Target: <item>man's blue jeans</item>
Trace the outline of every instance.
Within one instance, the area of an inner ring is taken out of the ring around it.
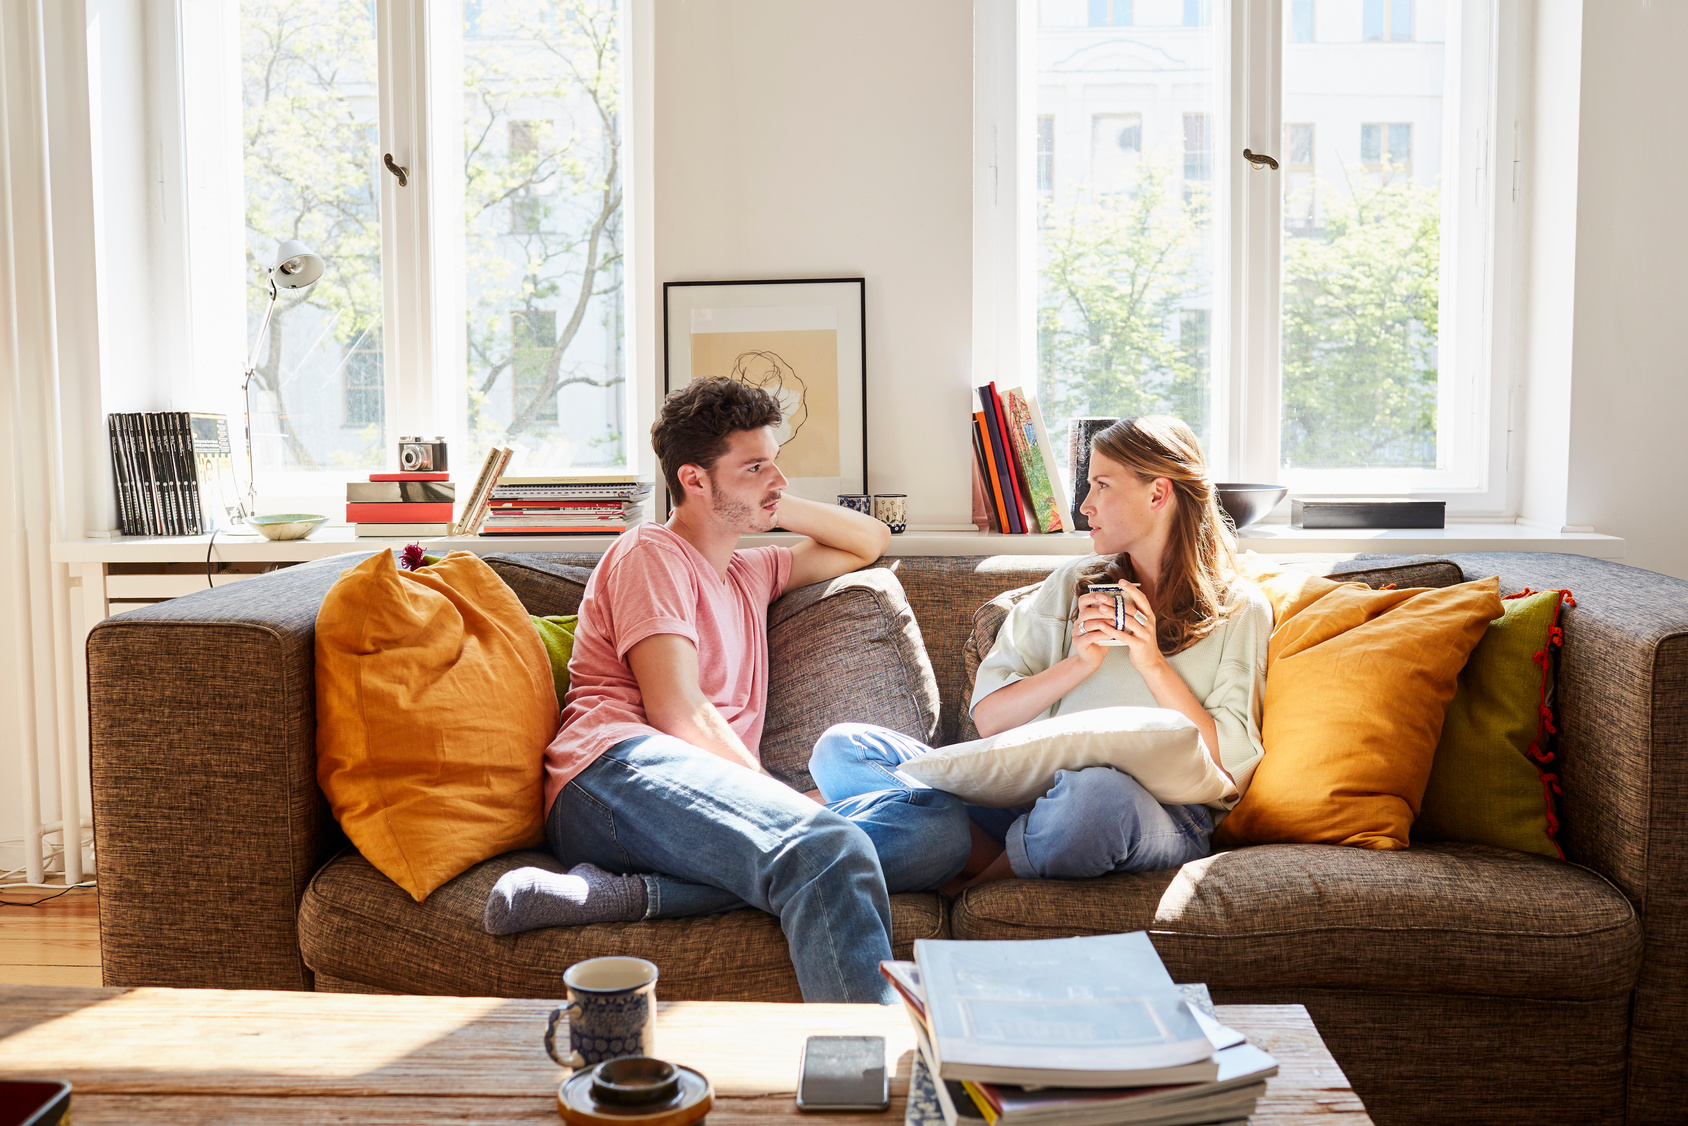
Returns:
[[[669,736],[657,735],[625,740],[608,751],[561,790],[547,819],[547,842],[554,855],[567,866],[587,861],[609,871],[642,874],[646,881],[649,918],[703,914],[752,906],[780,917],[805,1001],[893,1003],[894,995],[878,971],[878,962],[891,957],[889,892],[933,889],[960,873],[970,849],[966,810],[958,798],[935,791],[863,794],[825,808],[784,785]]]
[[[967,806],[968,813],[991,837],[1004,842],[1012,870],[1018,877],[1076,879],[1120,872],[1149,871],[1175,867],[1208,854],[1212,816],[1204,805],[1161,805],[1132,776],[1105,766],[1058,772],[1052,789],[1031,806],[1008,809]],[[924,784],[900,771],[899,766],[931,748],[901,733],[872,725],[848,724],[832,726],[817,742],[809,768],[823,794],[835,800],[854,793],[893,788],[926,790]]]

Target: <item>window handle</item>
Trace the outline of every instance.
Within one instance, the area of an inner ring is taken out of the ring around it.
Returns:
[[[1279,162],[1269,155],[1252,153],[1248,148],[1244,148],[1241,153],[1244,158],[1257,168],[1265,167],[1275,170],[1279,170]]]
[[[384,158],[385,167],[397,178],[400,188],[408,185],[408,169],[397,164],[390,153],[385,153]]]

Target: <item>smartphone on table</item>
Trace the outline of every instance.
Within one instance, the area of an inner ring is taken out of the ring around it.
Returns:
[[[889,1078],[885,1061],[885,1039],[880,1036],[811,1036],[806,1040],[802,1056],[796,1101],[799,1111],[883,1111],[889,1108]]]
[[[52,1080],[0,1080],[0,1126],[55,1126],[63,1120],[68,1109],[71,1087],[68,1083]]]

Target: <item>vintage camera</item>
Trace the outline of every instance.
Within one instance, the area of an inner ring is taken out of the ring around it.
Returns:
[[[427,439],[420,436],[401,436],[398,440],[399,464],[402,472],[442,472],[447,470],[447,445],[442,435]]]

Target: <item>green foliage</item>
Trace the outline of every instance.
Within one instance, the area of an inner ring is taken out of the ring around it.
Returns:
[[[344,346],[366,332],[378,332],[382,298],[374,106],[377,60],[370,6],[358,0],[241,0],[244,167],[249,309],[260,317],[269,297],[267,273],[277,242],[299,238],[328,261],[327,273],[303,298],[282,294],[254,383],[273,398],[292,462],[315,468],[318,460],[299,438],[289,418],[283,383],[283,328],[299,306],[310,305],[327,317],[328,337]],[[297,369],[302,357],[287,357],[286,368]]]
[[[1207,227],[1204,187],[1180,202],[1167,190],[1171,175],[1163,162],[1144,160],[1136,191],[1082,200],[1070,207],[1050,208],[1043,237],[1038,317],[1040,397],[1050,418],[1168,413],[1181,417],[1202,434],[1207,416],[1207,336],[1203,317],[1188,317],[1185,307],[1202,288],[1196,262]]]
[[[593,450],[593,461],[621,461],[621,436],[587,435],[558,420],[554,405],[559,387],[581,384],[608,389],[624,382],[619,367],[570,360],[569,349],[586,325],[619,335],[621,201],[619,49],[615,0],[569,0],[561,5],[507,4],[502,15],[511,23],[497,37],[477,40],[465,54],[465,214],[467,239],[469,459],[477,462],[488,444],[519,439],[541,445],[535,460],[555,463],[582,462],[575,449]],[[495,393],[505,402],[517,386],[522,389],[508,425],[492,404]],[[545,340],[530,329],[543,323],[555,336]]]
[[[1429,466],[1436,465],[1438,296],[1440,252],[1440,191],[1385,176],[1382,185],[1364,188],[1355,196],[1332,190],[1321,191],[1323,227],[1310,236],[1285,239],[1282,338],[1283,388],[1282,464],[1300,467]]]

